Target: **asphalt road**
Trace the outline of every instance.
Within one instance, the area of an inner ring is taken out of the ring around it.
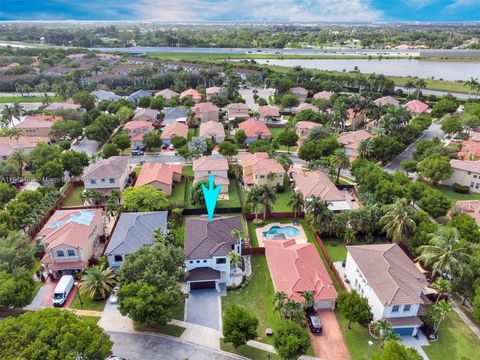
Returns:
[[[90,156],[92,155],[96,152],[99,146],[99,142],[85,138],[84,140],[79,143],[78,142],[70,148],[73,150],[79,152],[83,152],[88,153],[86,154]]]
[[[113,342],[113,354],[124,358],[128,360],[158,360],[162,359],[169,360],[220,360],[243,359],[234,355],[217,351],[200,346],[180,341],[173,338],[150,334],[138,334],[114,332],[107,332]]]
[[[185,159],[183,157],[174,155],[175,154],[169,154],[165,153],[167,154],[154,155],[132,156],[130,157],[129,164],[134,165],[140,163],[142,160],[146,163],[185,163]]]

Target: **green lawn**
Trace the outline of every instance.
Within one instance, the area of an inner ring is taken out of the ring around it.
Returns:
[[[183,166],[183,168],[182,175],[185,176],[194,176],[193,169],[192,165],[186,165],[188,166]]]
[[[185,298],[180,304],[173,309],[173,312],[172,317],[177,320],[184,321],[185,317]]]
[[[66,207],[75,206],[81,206],[82,204],[81,195],[84,190],[84,186],[78,186],[74,188],[74,189],[67,198],[63,201],[62,206]]]
[[[194,128],[189,128],[188,131],[188,141],[190,141],[192,137],[196,136],[196,129]]]
[[[175,337],[180,337],[183,333],[186,329],[183,327],[172,324],[167,324],[164,326],[152,327],[146,326],[146,325],[134,322],[134,329],[138,331],[143,331],[154,332],[163,334]]]
[[[457,201],[464,200],[480,200],[480,194],[471,193],[465,194],[461,194],[456,192],[450,187],[443,185],[439,185],[435,186],[430,186],[433,188],[438,190],[447,197],[450,201],[452,206],[454,206]]]
[[[1,96],[0,99],[0,103],[13,103],[17,102],[20,103],[41,102],[45,98],[42,96],[31,96],[27,97],[17,96]],[[54,96],[54,97],[50,96],[49,98],[52,102],[59,101],[62,99],[59,97]]]
[[[81,316],[81,319],[88,323],[88,324],[92,326],[92,325],[96,325],[100,319],[100,317],[94,316]]]
[[[272,211],[275,212],[292,212],[292,209],[288,204],[291,198],[291,192],[287,187],[284,192],[280,193],[277,192],[276,196],[277,198],[275,203],[273,206]]]
[[[70,306],[71,309],[81,309],[86,310],[99,311],[100,312],[104,310],[105,305],[108,298],[101,300],[91,300],[85,295],[81,296],[82,304],[80,304],[80,300],[78,296],[78,294],[74,288],[75,293],[74,297]]]
[[[241,207],[237,186],[234,183],[235,179],[231,178],[230,177],[229,194],[229,200],[219,200],[217,203],[217,208]],[[189,209],[200,208],[204,207],[203,205],[197,206],[193,206],[190,200],[191,194],[193,187],[193,183],[189,181],[186,183],[185,200],[185,207]]]
[[[263,350],[246,345],[241,346],[236,349],[234,347],[231,343],[225,343],[222,338],[220,345],[221,350],[239,355],[250,359],[259,360],[268,360],[266,359],[278,360],[281,358],[276,354],[269,353]],[[269,359],[268,354],[272,355]]]
[[[272,138],[276,138],[282,133],[286,130],[285,129],[284,127],[280,128],[269,128],[269,129],[272,134]],[[279,146],[279,150],[285,151],[289,151],[288,150],[291,152],[296,150],[296,147],[290,147],[290,149],[289,149],[285,146],[281,145]]]
[[[346,259],[347,253],[346,247],[343,241],[339,239],[327,238],[322,238],[322,241],[326,248],[327,252],[332,260],[332,261],[336,262],[337,261],[342,261]]]
[[[429,346],[423,347],[430,360],[441,360],[446,359],[446,353],[449,359],[463,359],[476,360],[480,359],[479,348],[480,350],[480,340],[465,324],[456,314],[452,311],[446,318],[440,326],[439,333],[439,340],[430,344]]]
[[[185,205],[185,193],[186,179],[184,178],[183,177],[181,182],[176,184],[172,189],[172,193],[170,197],[169,198],[170,204],[172,207],[183,208]]]

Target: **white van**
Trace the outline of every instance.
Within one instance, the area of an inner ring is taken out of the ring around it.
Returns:
[[[74,277],[71,275],[63,275],[57,285],[54,292],[52,300],[53,304],[53,306],[58,307],[62,306],[65,302],[74,284]]]

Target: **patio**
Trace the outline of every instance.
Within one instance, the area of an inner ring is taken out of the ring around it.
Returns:
[[[287,239],[293,238],[297,244],[304,244],[309,243],[305,232],[301,224],[295,225],[292,223],[286,223],[274,222],[266,225],[262,227],[255,229],[256,235],[258,242],[259,247],[263,247],[263,241],[268,238],[263,234],[271,229],[271,228],[276,226],[282,228],[288,227],[292,227],[296,228],[299,232],[296,236],[290,236],[286,235]]]

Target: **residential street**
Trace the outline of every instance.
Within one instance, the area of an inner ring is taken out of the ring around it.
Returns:
[[[71,149],[78,152],[83,152],[88,153],[86,154],[90,156],[92,155],[97,151],[99,144],[98,142],[94,140],[90,140],[86,138],[84,140],[72,146]]]
[[[251,110],[256,111],[258,110],[258,104],[254,102],[253,97],[253,90],[254,89],[251,88],[247,89],[240,89],[239,92],[243,98],[244,98],[246,103]],[[274,89],[268,88],[258,88],[258,96],[265,99],[268,103],[268,97],[274,94]]]

